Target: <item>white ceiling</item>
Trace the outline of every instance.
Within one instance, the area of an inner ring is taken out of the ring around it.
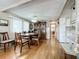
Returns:
[[[10,8],[10,9],[8,9],[7,11],[14,13],[20,16],[24,17],[30,20],[54,20],[57,19],[60,15],[67,0],[32,0],[32,1],[30,1],[29,3],[25,3],[21,5],[14,8]],[[0,6],[2,5],[2,7],[0,7],[0,9],[5,9],[6,10],[5,8],[10,5],[13,4],[16,2],[16,3],[22,2],[23,0],[8,0],[6,1],[6,0],[0,0],[1,3],[0,4]],[[4,4],[4,1],[7,2]],[[10,2],[9,4],[8,2]],[[1,1],[2,1],[2,2]],[[2,3],[2,4],[1,4]],[[7,3],[7,4],[6,3]]]
[[[3,11],[17,6],[27,2],[32,0],[0,0],[0,11]]]

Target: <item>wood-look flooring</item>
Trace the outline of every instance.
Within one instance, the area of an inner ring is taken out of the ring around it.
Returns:
[[[16,49],[16,51],[14,51],[13,46],[9,48],[8,47],[6,52],[5,52],[2,50],[0,50],[0,59],[69,59],[65,56],[67,56],[61,46],[59,42],[54,38],[50,39],[52,40],[45,40],[41,42],[39,46],[35,45],[33,45],[32,44],[31,49],[28,49],[26,45],[23,49],[23,51],[20,55],[19,48]],[[68,58],[71,59],[71,57]],[[72,57],[72,59],[73,59],[73,58]],[[75,58],[74,57],[74,59],[75,59]]]

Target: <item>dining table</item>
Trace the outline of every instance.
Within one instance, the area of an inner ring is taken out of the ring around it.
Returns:
[[[33,36],[38,36],[38,33],[21,33],[21,36],[24,37],[29,37],[30,40],[29,40],[31,44],[33,44],[32,40]]]

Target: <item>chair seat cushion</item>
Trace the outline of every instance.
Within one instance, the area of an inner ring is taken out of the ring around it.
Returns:
[[[5,40],[0,42],[1,43],[8,43],[14,41],[14,39],[8,39],[10,40]]]

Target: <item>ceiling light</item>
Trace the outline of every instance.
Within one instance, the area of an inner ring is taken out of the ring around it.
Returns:
[[[32,20],[33,23],[37,22],[37,20]]]

